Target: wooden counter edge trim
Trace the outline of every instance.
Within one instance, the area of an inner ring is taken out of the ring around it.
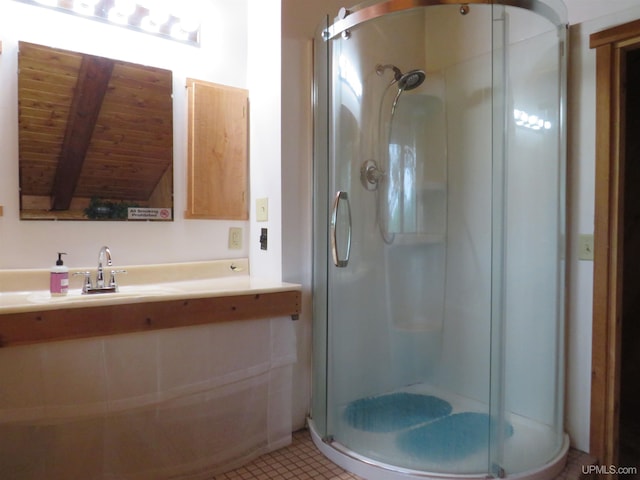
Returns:
[[[81,308],[13,313],[0,315],[0,347],[5,347],[64,340],[149,331],[221,322],[290,316],[295,317],[300,314],[301,292],[296,290],[255,294],[122,304]]]

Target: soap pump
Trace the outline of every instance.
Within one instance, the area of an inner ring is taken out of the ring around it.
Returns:
[[[61,256],[67,254],[63,252],[58,252],[58,258],[55,265],[52,268],[50,274],[50,292],[52,296],[58,296],[67,295],[69,283],[69,273],[68,269],[64,264]]]

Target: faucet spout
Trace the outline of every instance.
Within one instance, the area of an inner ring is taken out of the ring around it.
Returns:
[[[96,279],[96,288],[104,288],[105,286],[104,273],[103,264],[107,263],[106,266],[112,266],[112,262],[111,253],[109,247],[103,246],[100,250],[98,260],[98,265]]]

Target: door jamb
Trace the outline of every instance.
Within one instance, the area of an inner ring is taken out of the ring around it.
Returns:
[[[625,126],[624,95],[625,51],[640,47],[640,19],[590,35],[590,48],[596,48],[596,152],[593,307],[590,453],[599,459],[601,465],[617,464],[618,459],[621,329],[622,315],[622,277],[623,243]]]

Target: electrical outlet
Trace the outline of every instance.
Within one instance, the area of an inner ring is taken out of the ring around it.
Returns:
[[[237,250],[242,248],[242,228],[238,227],[231,227],[229,230],[228,246],[230,250],[231,249]]]
[[[594,238],[593,234],[579,234],[579,243],[578,256],[579,260],[593,261],[594,257]]]

